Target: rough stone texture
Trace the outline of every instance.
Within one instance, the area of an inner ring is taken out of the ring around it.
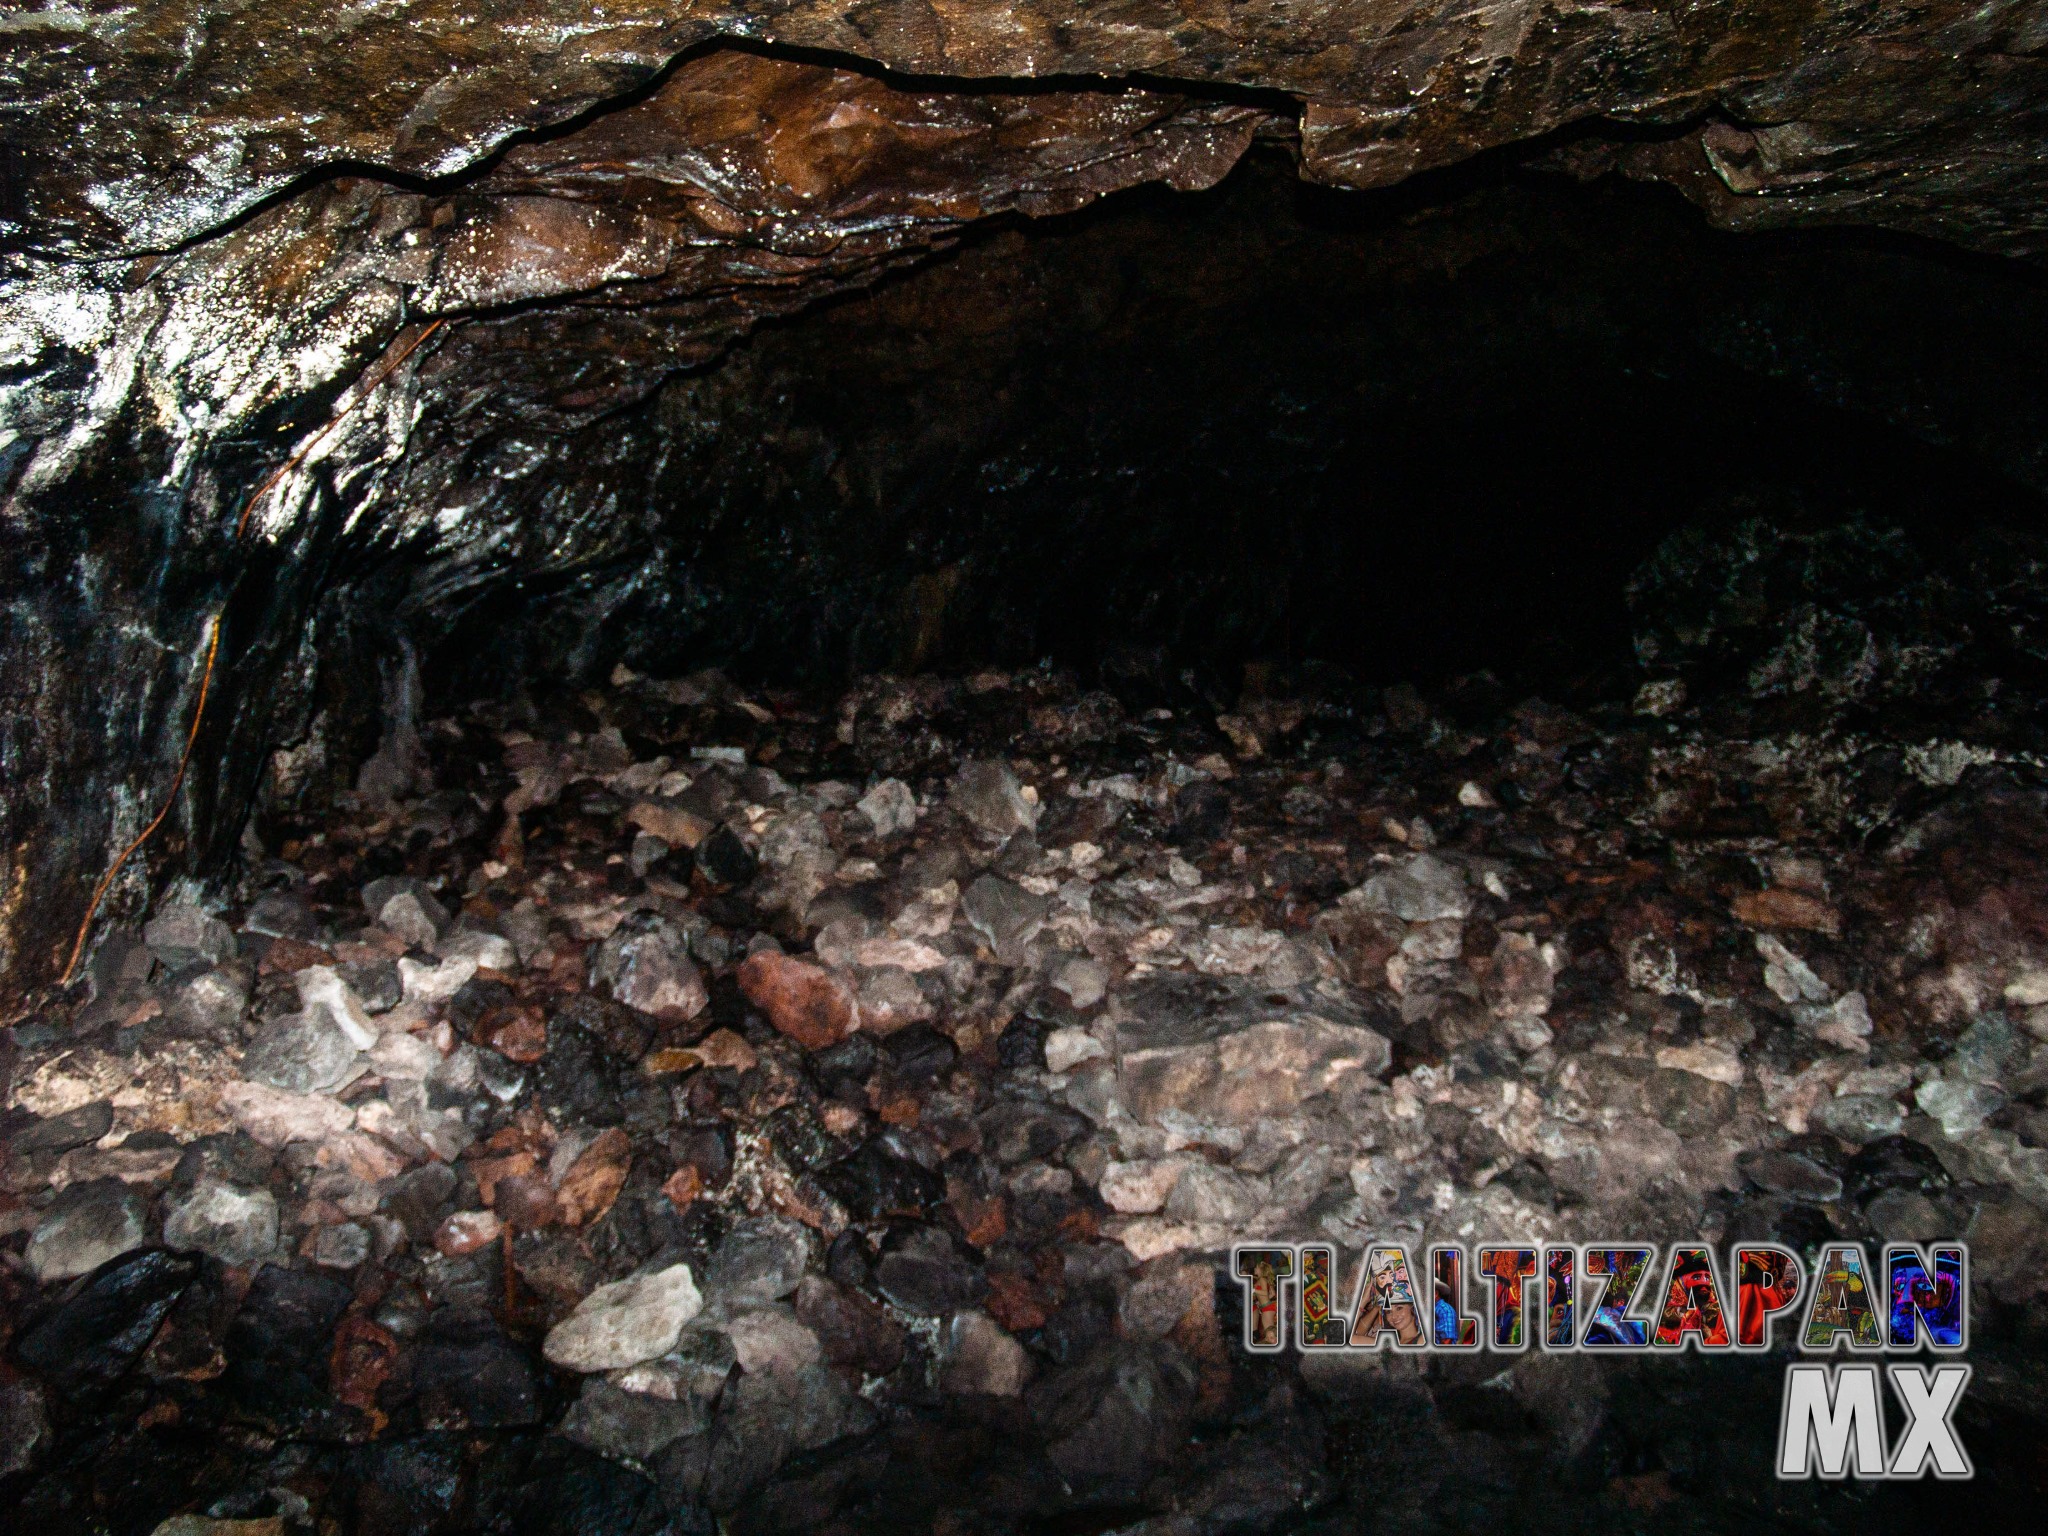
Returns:
[[[738,981],[749,999],[776,1028],[809,1049],[822,1049],[838,1042],[859,1026],[859,1004],[844,980],[824,968],[769,950],[750,957],[738,972]]]
[[[656,1358],[673,1348],[683,1328],[703,1307],[688,1266],[680,1264],[592,1290],[571,1315],[549,1333],[545,1345],[546,1358],[562,1368],[585,1373],[623,1368]]]
[[[1308,1007],[1298,1011],[1270,1002],[1264,992],[1190,976],[1168,976],[1126,994],[1116,1032],[1119,1093],[1133,1115],[1152,1122],[1174,1112],[1202,1121],[1245,1126],[1334,1089],[1350,1076],[1373,1077],[1384,1071],[1391,1057],[1387,1039],[1366,1026],[1336,1021]]]
[[[36,1227],[23,1257],[38,1279],[46,1282],[69,1279],[86,1274],[117,1257],[141,1246],[146,1236],[143,1202],[119,1180],[111,1178],[75,1185],[64,1191]]]
[[[268,1190],[245,1190],[210,1180],[202,1180],[190,1193],[170,1206],[164,1220],[164,1240],[170,1248],[198,1250],[234,1267],[249,1267],[273,1255],[278,1240],[278,1212],[275,1198]]]
[[[1732,227],[1862,219],[2013,253],[2036,247],[2044,221],[2038,4],[1828,13],[1595,6],[1553,25],[1528,7],[1468,14],[1410,5],[1111,15],[1066,3],[612,13],[598,20],[530,4],[466,11],[432,3],[377,17],[178,0],[130,15],[22,22],[0,72],[8,265],[0,280],[0,477],[12,543],[0,761],[11,789],[0,818],[0,987],[15,995],[62,970],[95,869],[145,825],[168,788],[220,610],[228,610],[199,755],[213,770],[184,780],[178,811],[111,895],[121,912],[173,873],[218,871],[259,791],[295,799],[330,792],[378,705],[417,697],[417,675],[389,629],[394,612],[435,613],[497,583],[563,575],[618,551],[617,498],[664,456],[618,433],[589,448],[572,435],[719,354],[738,333],[942,248],[995,214],[1059,214],[1138,183],[1208,187],[1260,136],[1287,144],[1308,179],[1363,188],[1577,126],[1549,155],[1558,169],[1668,179]],[[250,491],[435,318],[456,320],[265,501],[240,546],[230,532]],[[376,557],[403,543],[431,565],[408,579]],[[103,511],[90,532],[72,514],[88,497]],[[140,259],[75,266],[83,252]],[[1010,77],[1052,89],[981,89]],[[718,37],[756,46],[692,53]]]
[[[1650,9],[1602,5],[1548,29],[1527,9],[1475,14],[1408,5],[1283,6],[1256,14],[1096,13],[1065,0],[1028,0],[956,10],[918,5],[852,12],[804,3],[768,12],[710,5],[679,14],[626,7],[593,24],[581,11],[532,1],[476,11],[436,3],[363,23],[313,9],[249,14],[190,0],[153,6],[131,21],[29,29],[11,54],[4,81],[12,133],[42,170],[32,204],[12,216],[43,247],[171,244],[197,235],[320,166],[349,160],[430,177],[459,171],[524,129],[562,122],[641,83],[690,46],[724,34],[840,53],[915,75],[972,78],[1131,75],[1269,88],[1299,100],[1305,171],[1319,180],[1368,187],[1585,119],[1694,127],[1675,166],[1645,155],[1648,166],[1712,181],[1716,201],[1782,218],[1879,209],[1996,239],[2038,228],[2038,16],[2031,7],[1883,9],[1870,16],[1721,8],[1680,20]]]

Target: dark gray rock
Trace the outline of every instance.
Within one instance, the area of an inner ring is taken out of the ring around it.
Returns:
[[[974,881],[961,896],[961,912],[972,928],[986,940],[999,959],[1015,964],[1022,950],[1042,929],[1049,909],[1048,899],[1036,896],[1010,881],[989,873]]]
[[[875,1268],[875,1283],[887,1300],[909,1314],[931,1317],[945,1316],[972,1307],[980,1300],[986,1285],[978,1271],[957,1251],[950,1236],[936,1227],[915,1228],[895,1249],[884,1254]]]
[[[792,1219],[771,1215],[747,1218],[735,1224],[713,1254],[705,1272],[705,1294],[709,1304],[726,1311],[779,1300],[795,1291],[811,1261],[814,1242],[807,1228]]]
[[[242,1067],[244,1077],[293,1093],[306,1094],[336,1090],[359,1073],[361,1061],[358,1048],[326,1009],[309,1009],[280,1016],[261,1026],[245,1051]]]
[[[999,761],[970,761],[963,764],[952,781],[948,800],[954,810],[978,829],[994,837],[1006,838],[1036,827],[1039,809],[1023,798],[1022,785],[1007,764]]]
[[[1840,1198],[1844,1188],[1840,1177],[1810,1159],[1791,1152],[1763,1149],[1743,1154],[1738,1160],[1738,1167],[1744,1176],[1765,1190],[1797,1199],[1825,1202]]]
[[[111,1260],[142,1246],[146,1238],[145,1211],[141,1197],[116,1178],[72,1185],[61,1191],[35,1228],[24,1257],[37,1279],[46,1283],[86,1275]]]
[[[647,1462],[677,1439],[704,1431],[711,1420],[701,1401],[691,1393],[672,1399],[625,1391],[600,1375],[585,1378],[581,1394],[562,1421],[561,1434],[602,1454],[638,1463]]]
[[[36,1121],[9,1137],[12,1153],[21,1156],[42,1153],[59,1153],[98,1141],[113,1128],[114,1114],[110,1101],[98,1100],[54,1116]]]
[[[202,960],[217,965],[236,955],[238,946],[232,929],[225,923],[198,907],[187,904],[174,904],[163,907],[144,929],[144,941],[163,963],[176,968]]]

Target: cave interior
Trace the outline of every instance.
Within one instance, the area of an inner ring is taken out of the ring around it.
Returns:
[[[2040,271],[2040,7],[1908,44],[1757,29],[1732,63],[1659,40],[1609,75],[1526,40],[1502,86],[1392,88],[1396,41],[1360,65],[1247,33],[1220,44],[961,41],[917,4],[707,35],[660,32],[580,57],[372,27],[359,45],[308,21],[257,62],[203,5],[206,45],[172,76],[165,39],[67,35],[7,67],[0,179],[0,1091],[10,1162],[0,1205],[0,1508],[107,1532],[1138,1530],[1148,1534],[1454,1528],[1565,1506],[1589,1529],[1890,1529],[2039,1496],[2048,1244],[2048,285]],[[1618,1222],[1795,1245],[1961,1236],[1980,1254],[1974,1483],[1865,1489],[1772,1483],[1737,1409],[1776,1394],[1776,1359],[1504,1374],[1299,1371],[1243,1352],[1219,1245],[1263,1209],[1304,1237],[1520,1218],[1578,1240]],[[1126,1052],[1160,975],[1329,1010],[1387,1049],[1367,1099],[1294,1085],[1284,1106],[1146,1109]],[[601,1376],[559,1344],[593,1290],[688,1261],[724,1375],[676,1343]],[[376,1041],[328,1081],[302,1059],[325,973]],[[1455,910],[1376,909],[1373,879],[1410,861],[1464,872]],[[758,968],[765,950],[866,1021],[811,1038]],[[1544,1116],[1599,1126],[1651,1173],[1617,1175]],[[249,1083],[355,1127],[280,1131]],[[600,1093],[559,1062],[573,1037],[619,1054]],[[739,1297],[780,1242],[789,1285]],[[861,798],[885,782],[909,798],[901,827]],[[963,915],[905,926],[947,881]],[[421,1040],[468,1077],[405,1066]]]

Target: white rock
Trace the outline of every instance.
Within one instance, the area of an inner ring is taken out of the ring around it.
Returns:
[[[1754,939],[1755,950],[1765,962],[1764,983],[1780,1000],[1789,1004],[1798,1002],[1825,1003],[1831,999],[1831,991],[1812,969],[1775,935],[1760,932]]]
[[[322,1011],[341,1029],[358,1050],[365,1050],[375,1043],[379,1029],[370,1019],[360,999],[332,966],[316,965],[299,972],[295,977],[303,1009]],[[400,961],[401,969],[410,962]]]
[[[2006,1095],[1994,1085],[1950,1080],[1944,1078],[1922,1083],[1915,1093],[1915,1101],[1920,1109],[1940,1122],[1945,1135],[1953,1140],[1980,1128],[2006,1101]]]
[[[1109,979],[1107,970],[1099,961],[1085,957],[1074,957],[1061,962],[1053,974],[1052,987],[1066,995],[1075,1010],[1085,1010],[1100,1002],[1106,992]]]
[[[657,1358],[675,1347],[685,1327],[704,1306],[688,1264],[677,1265],[596,1288],[567,1318],[547,1335],[542,1349],[547,1359],[559,1367],[583,1373],[620,1369]]]
[[[405,956],[397,962],[405,998],[431,1008],[445,1003],[473,978],[478,967],[474,959],[458,955],[430,967]]]
[[[417,1035],[406,1033],[386,1033],[370,1049],[369,1060],[373,1069],[382,1077],[410,1080],[425,1080],[442,1065],[442,1057],[432,1044]]]
[[[1168,1159],[1156,1161],[1111,1162],[1106,1166],[1099,1185],[1100,1196],[1112,1210],[1128,1214],[1143,1214],[1157,1211],[1164,1205],[1187,1167],[1184,1159]]]
[[[1710,1080],[1738,1087],[1744,1080],[1745,1072],[1738,1053],[1729,1046],[1712,1042],[1701,1042],[1687,1046],[1662,1046],[1656,1051],[1655,1060],[1658,1067],[1686,1071]]]
[[[900,779],[888,778],[877,784],[856,802],[856,807],[869,821],[877,835],[887,837],[911,830],[917,821],[919,812],[914,793]]]
[[[454,931],[434,950],[443,960],[470,959],[479,967],[504,972],[515,971],[518,966],[518,956],[512,941],[499,935],[472,929]]]
[[[263,1145],[275,1149],[293,1142],[317,1142],[351,1129],[356,1118],[352,1109],[322,1096],[291,1093],[248,1081],[225,1084],[220,1093],[220,1104],[244,1131]]]
[[[1816,1037],[1843,1050],[1867,1052],[1873,1025],[1864,995],[1859,992],[1851,992],[1844,995],[1808,1022]]]
[[[1048,1069],[1055,1073],[1063,1073],[1088,1060],[1108,1056],[1108,1049],[1084,1029],[1076,1026],[1068,1026],[1050,1032],[1043,1043]]]
[[[432,949],[438,936],[438,928],[417,895],[411,892],[402,892],[387,901],[377,915],[378,924],[404,941],[411,948]]]
[[[210,1179],[201,1179],[185,1197],[170,1204],[164,1225],[164,1241],[170,1248],[198,1250],[231,1267],[248,1268],[271,1256],[277,1247],[278,1209],[274,1196],[266,1189],[244,1189]]]

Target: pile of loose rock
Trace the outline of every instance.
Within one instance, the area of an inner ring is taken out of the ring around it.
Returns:
[[[1325,1530],[1574,1507],[1622,1520],[1682,1500],[1704,1512],[1820,1519],[1828,1490],[1772,1483],[1757,1445],[1704,1429],[1719,1402],[1755,1404],[1749,1362],[1594,1369],[1579,1358],[1279,1361],[1245,1355],[1224,1255],[1233,1240],[1407,1240],[1968,1238],[1978,1290],[1979,1402],[2035,1411],[2048,1379],[2025,1351],[2048,1281],[2048,797],[2030,743],[1977,724],[1963,736],[1777,721],[1753,698],[1689,710],[1673,683],[1574,712],[1471,680],[1430,699],[1261,678],[1220,713],[1185,691],[1129,703],[1045,669],[952,679],[871,678],[826,709],[707,675],[471,710],[386,747],[432,774],[381,774],[326,820],[278,826],[231,901],[174,900],[100,944],[80,996],[12,1028],[0,1216],[0,1498],[22,1528],[205,1531]]]

